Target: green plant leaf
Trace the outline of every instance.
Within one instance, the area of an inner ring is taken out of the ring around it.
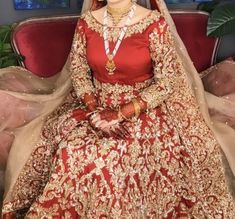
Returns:
[[[211,2],[202,2],[198,4],[197,9],[197,10],[206,11],[206,12],[211,13],[220,2],[220,0],[215,0]]]
[[[4,43],[0,41],[0,57],[1,55],[4,51],[3,49]]]
[[[10,41],[11,34],[13,29],[12,25],[3,25],[5,26],[0,26],[0,68],[2,68],[14,65],[14,66],[20,64],[17,62],[25,60],[24,59],[24,57],[18,54],[14,53],[14,52],[11,46]]]
[[[235,32],[235,4],[223,4],[225,5],[220,5],[216,7],[214,11],[212,13],[208,21],[207,31],[207,35],[210,36],[215,36],[217,37],[232,33],[233,32]]]
[[[20,61],[24,61],[24,57],[20,55],[16,54],[14,54],[10,53],[12,54],[7,54],[4,56],[0,57],[0,68],[4,68],[9,66],[13,66],[14,64],[14,66],[18,65],[19,60]]]
[[[0,57],[0,59],[4,60],[7,59],[15,59],[20,60],[24,59],[23,56],[19,55],[20,54],[10,53],[6,53],[4,56]]]
[[[10,36],[12,29],[13,28],[9,25],[3,25],[5,26],[0,26],[0,41],[3,42],[10,42]]]
[[[10,66],[14,66],[18,64],[17,61],[18,60],[8,59],[4,61],[3,61],[1,65],[1,68],[4,68]]]
[[[7,52],[12,52],[12,48],[10,43],[4,43],[3,46],[3,50],[5,50]]]

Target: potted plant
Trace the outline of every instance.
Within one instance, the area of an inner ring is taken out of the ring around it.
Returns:
[[[198,5],[198,9],[206,11],[210,13],[211,14],[208,21],[207,32],[208,35],[211,36],[219,37],[235,32],[235,3],[230,3],[233,1],[214,0],[210,2],[201,3]]]
[[[0,26],[0,68],[4,68],[9,66],[18,65],[18,61],[22,61],[23,59],[23,57],[22,56],[15,53],[14,52],[11,46],[11,35],[13,27],[10,25],[2,25],[4,26]]]
[[[234,42],[235,34],[235,4],[234,0],[213,0],[210,2],[199,3],[198,8],[200,10],[206,11],[211,14],[208,20],[207,31],[207,35],[220,38],[219,45],[215,62],[219,62],[230,57],[234,59],[235,59],[235,46]]]

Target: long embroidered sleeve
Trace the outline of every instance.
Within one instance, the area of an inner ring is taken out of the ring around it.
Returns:
[[[149,37],[150,48],[150,52],[153,64],[154,76],[154,83],[145,89],[140,93],[140,97],[147,103],[147,108],[155,108],[160,104],[170,95],[172,91],[172,87],[171,82],[175,77],[179,76],[181,71],[180,64],[174,45],[173,40],[169,28],[168,24],[165,22],[164,18],[161,18],[150,34]]]
[[[89,94],[93,92],[94,92],[94,87],[91,79],[91,75],[90,68],[87,61],[86,52],[86,38],[84,30],[84,22],[80,19],[76,28],[75,32],[72,46],[70,54],[71,63],[70,67],[72,83],[76,93],[79,98],[83,98],[85,94]]]

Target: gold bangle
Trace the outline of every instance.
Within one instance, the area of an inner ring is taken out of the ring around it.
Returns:
[[[133,104],[135,112],[135,117],[138,118],[140,114],[141,110],[140,104],[139,103],[136,99],[132,99],[131,101]]]

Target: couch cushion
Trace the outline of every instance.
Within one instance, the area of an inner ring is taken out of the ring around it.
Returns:
[[[205,90],[217,96],[224,96],[229,95],[235,93],[235,85],[234,87],[235,81],[235,61],[227,59],[207,69],[200,73],[204,86]]]

